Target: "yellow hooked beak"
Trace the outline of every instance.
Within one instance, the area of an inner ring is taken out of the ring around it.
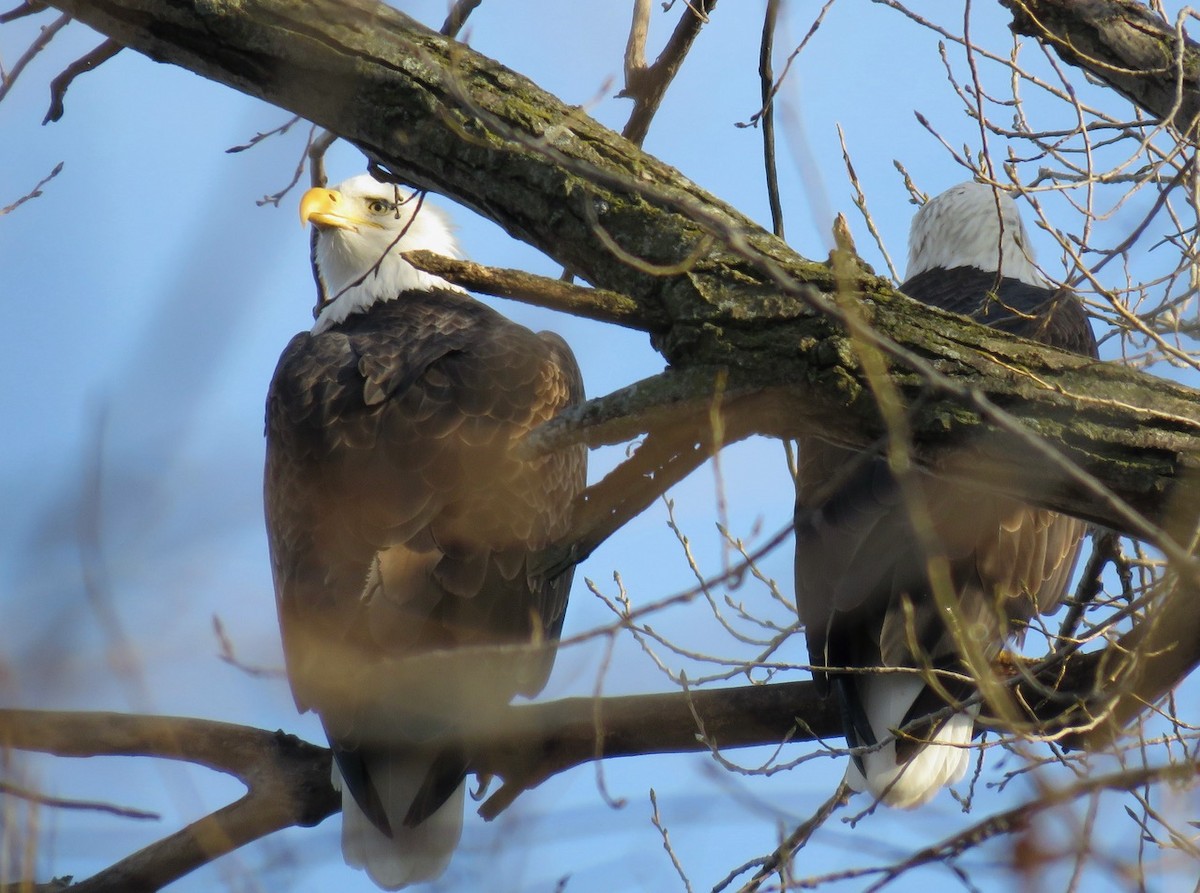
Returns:
[[[351,203],[339,191],[323,188],[311,188],[301,198],[299,209],[301,225],[311,223],[320,228],[332,228],[357,232],[360,226],[379,226],[374,221],[351,214],[347,206]]]

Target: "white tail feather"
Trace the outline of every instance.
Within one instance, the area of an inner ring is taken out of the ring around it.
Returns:
[[[403,821],[429,770],[430,760],[382,754],[367,759],[367,771],[380,796],[394,836],[389,838],[373,825],[343,783],[335,760],[332,773],[333,786],[342,792],[342,846],[344,859],[349,866],[365,870],[372,880],[383,889],[396,890],[408,885],[434,879],[446,869],[461,836],[464,805],[465,785],[461,785],[442,807],[415,828],[404,828]]]
[[[978,706],[953,715],[933,736],[933,742],[925,746],[909,762],[897,764],[893,730],[899,727],[905,715],[925,686],[918,676],[896,674],[864,678],[859,684],[865,712],[878,741],[889,740],[879,748],[862,754],[866,778],[852,760],[846,772],[846,782],[855,791],[865,791],[889,806],[900,808],[915,808],[930,800],[942,787],[955,783],[964,776],[970,761],[970,743]]]

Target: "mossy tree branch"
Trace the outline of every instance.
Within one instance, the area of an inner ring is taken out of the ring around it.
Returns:
[[[595,285],[630,297],[648,321],[669,320],[655,344],[672,365],[729,369],[728,387],[754,399],[726,403],[727,412],[753,414],[734,426],[784,438],[808,431],[855,446],[874,442],[883,429],[831,296],[837,287],[828,265],[803,260],[778,240],[659,161],[502,66],[421,26],[395,10],[371,0],[251,0],[236,4],[150,0],[55,0],[55,5],[137,51],[184,67],[305,116],[354,142],[382,166],[408,182],[450,195],[550,255]],[[915,457],[931,467],[945,461],[946,450],[969,440],[974,462],[954,462],[958,472],[980,483],[1144,537],[1112,498],[1065,476],[1025,439],[995,424],[985,408],[998,405],[1155,526],[1181,533],[1194,529],[1200,505],[1195,469],[1200,463],[1200,395],[1170,382],[1031,345],[909,301],[871,275],[841,285],[857,291],[874,337],[887,349],[896,382],[914,407]],[[706,407],[712,395],[696,395]]]

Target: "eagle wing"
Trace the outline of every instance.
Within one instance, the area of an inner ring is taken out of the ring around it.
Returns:
[[[806,504],[803,498],[837,476],[856,454],[814,438],[806,438],[801,443],[796,570],[798,608],[805,623],[813,665],[916,667],[929,658],[937,665],[955,653],[954,645],[941,620],[928,586],[927,555],[920,545],[927,540],[915,530],[905,495],[883,460],[871,459],[820,507]],[[932,524],[929,540],[947,562],[962,622],[982,624],[994,653],[1018,622],[1057,607],[1073,566],[1084,525],[1077,520],[920,472],[913,479],[914,490]]]

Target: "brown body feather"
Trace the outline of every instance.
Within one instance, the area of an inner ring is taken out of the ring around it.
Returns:
[[[468,768],[463,753],[432,741],[454,737],[456,724],[541,689],[549,675],[573,573],[546,580],[532,573],[542,550],[569,527],[572,501],[585,484],[586,455],[582,447],[528,460],[513,449],[527,432],[584,398],[580,374],[568,346],[556,335],[532,333],[461,293],[436,289],[410,292],[351,316],[318,334],[297,334],[280,358],[268,398],[265,501],[278,607],[289,673],[298,707],[320,713],[346,781],[371,821],[393,836],[398,816],[383,812],[371,767],[388,755],[427,752],[428,775],[400,814],[404,826],[418,826],[458,789]],[[548,646],[506,650],[490,646]]]

